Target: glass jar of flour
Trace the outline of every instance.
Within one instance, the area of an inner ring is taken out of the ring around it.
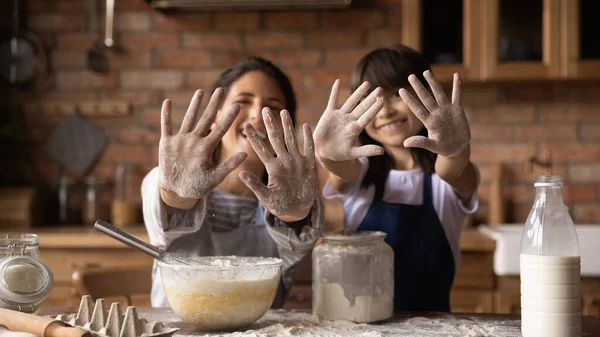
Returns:
[[[53,285],[53,275],[47,266],[42,262],[38,248],[39,240],[36,234],[0,234],[0,307],[28,313],[37,313],[42,302],[49,293]]]
[[[386,234],[382,232],[359,231],[346,234],[324,234],[323,243],[315,248],[312,254],[313,276],[313,313],[318,319],[331,320],[346,320],[361,323],[375,322],[390,318],[393,314],[394,282],[394,254],[392,248],[384,242]]]

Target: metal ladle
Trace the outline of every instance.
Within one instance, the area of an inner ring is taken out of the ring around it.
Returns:
[[[109,62],[108,57],[105,52],[105,41],[96,40],[88,50],[87,59],[87,64],[90,69],[98,73],[109,73]],[[97,33],[97,0],[90,0],[90,26],[92,33]]]
[[[113,34],[114,14],[114,0],[107,0],[106,5],[106,18],[105,35],[106,33],[105,40],[105,46],[108,48],[113,48],[114,46]]]
[[[102,220],[98,220],[94,225],[95,229],[109,236],[114,239],[140,251],[156,259],[169,264],[191,265],[195,264],[193,260],[175,256],[130,234]]]

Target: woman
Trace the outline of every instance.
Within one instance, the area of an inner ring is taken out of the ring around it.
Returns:
[[[278,257],[283,260],[282,282],[272,307],[281,308],[292,286],[294,271],[299,262],[309,253],[322,231],[324,219],[322,202],[319,198],[312,132],[308,125],[304,125],[304,156],[299,151],[294,134],[293,119],[296,108],[296,101],[290,82],[284,73],[270,62],[260,58],[248,58],[222,73],[204,113],[198,119],[198,109],[204,93],[197,90],[190,104],[179,131],[175,134],[171,125],[171,101],[164,100],[161,123],[162,132],[159,147],[159,165],[145,177],[142,186],[144,220],[152,244],[189,256],[233,255]],[[168,306],[156,263],[153,269],[153,285],[151,299],[153,306]],[[280,112],[281,118],[273,116],[273,111]]]

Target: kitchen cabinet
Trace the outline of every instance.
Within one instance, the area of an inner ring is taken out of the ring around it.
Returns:
[[[481,0],[404,0],[403,5],[402,28],[402,43],[423,53],[428,61],[432,66],[432,70],[438,80],[445,82],[451,81],[454,73],[459,73],[462,79],[479,79],[481,69],[479,52],[481,17]]]
[[[600,78],[600,24],[598,24],[598,14],[600,11],[600,2],[596,0],[561,0],[562,15],[561,22],[561,34],[563,42],[562,55],[562,76],[569,78]]]
[[[79,306],[80,298],[75,293],[71,283],[72,274],[78,267],[93,266],[113,266],[117,265],[134,266],[144,265],[151,268],[153,262],[152,258],[117,241],[86,226],[87,227],[67,227],[43,229],[31,229],[34,233],[38,234],[40,241],[39,247],[42,260],[51,269],[54,279],[54,287],[44,302],[42,306]],[[147,241],[147,235],[144,227],[126,229],[132,234]],[[140,297],[135,299],[133,305],[139,305],[149,303],[149,294],[146,298]]]
[[[457,289],[452,291],[451,296],[451,311],[458,313],[493,313],[493,298],[494,294],[493,291],[465,290]]]
[[[582,281],[582,310],[585,315],[600,315],[600,278],[593,279],[584,278]]]
[[[523,79],[548,79],[560,77],[560,11],[561,0],[531,0],[527,1],[515,0],[483,0],[482,14],[483,18],[481,52],[482,78],[486,80]]]
[[[497,277],[497,287],[494,298],[494,312],[499,313],[507,313],[520,314],[520,282],[518,277],[503,277]]]
[[[501,276],[497,278],[497,287],[494,299],[494,313],[501,313],[520,314],[521,310],[520,303],[520,280],[518,276]],[[596,315],[600,314],[600,278],[586,277],[581,278],[581,289],[582,315]]]
[[[486,238],[477,236],[480,234],[472,231],[464,231],[461,240],[461,263],[457,271],[453,286],[451,293],[451,312],[493,313],[493,302],[495,282],[495,276],[493,270],[493,253],[495,246],[493,242],[488,242]]]
[[[53,273],[54,279],[54,285],[52,290],[46,300],[44,301],[44,305],[48,305],[75,306],[79,305],[80,297],[76,296],[71,281],[72,274],[79,267],[89,267],[96,266],[100,267],[117,266],[134,266],[145,265],[150,269],[152,265],[152,258],[130,248],[112,246],[114,247],[100,247],[92,248],[78,247],[44,248],[40,249],[43,261],[47,264]],[[149,303],[149,294],[146,298],[141,295],[135,305],[141,305],[141,303]]]
[[[570,79],[600,78],[600,27],[597,23],[596,13],[600,10],[600,2],[592,0],[405,0],[403,4],[402,43],[422,52],[430,63],[437,78],[444,82],[450,82],[455,71],[466,81],[480,81]]]

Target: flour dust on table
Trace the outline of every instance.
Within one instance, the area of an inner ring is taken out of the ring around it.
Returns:
[[[396,318],[377,324],[358,324],[347,321],[319,321],[308,312],[299,312],[279,310],[271,310],[264,317],[246,329],[234,332],[220,332],[208,333],[196,332],[176,323],[164,323],[168,326],[181,327],[175,336],[188,337],[196,336],[217,337],[322,337],[383,337],[392,336],[415,337],[490,337],[494,336],[521,337],[519,326],[500,320],[490,320],[482,321],[474,317],[466,316],[462,318],[456,318],[449,315],[444,315],[434,318],[419,317],[405,318]]]

